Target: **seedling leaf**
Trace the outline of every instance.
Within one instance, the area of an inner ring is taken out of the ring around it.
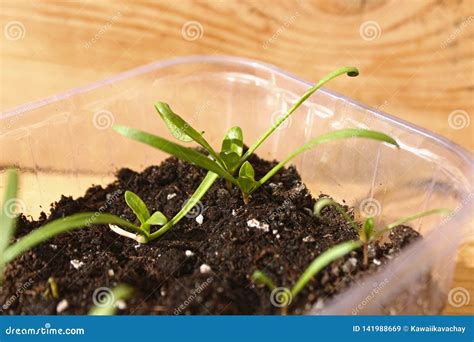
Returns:
[[[328,74],[307,91],[288,111],[285,115],[284,115],[263,134],[259,137],[257,141],[249,148],[241,159],[241,163],[247,160],[250,156],[282,123],[305,101],[315,92],[320,88],[326,83],[334,78],[344,74],[346,74],[351,77],[358,76],[359,72],[357,68],[348,66],[340,68]]]
[[[448,216],[452,214],[452,211],[444,208],[439,208],[437,209],[433,209],[416,213],[402,218],[397,220],[392,223],[387,225],[384,229],[381,230],[376,232],[377,236],[379,236],[392,229],[396,227],[404,224],[408,222],[422,217],[427,216],[434,214],[439,214],[443,215]]]
[[[370,130],[349,128],[351,129],[342,129],[327,133],[312,139],[307,143],[293,152],[287,157],[273,168],[263,177],[258,181],[258,185],[252,190],[254,190],[263,184],[275,174],[288,162],[300,154],[314,147],[315,146],[325,142],[348,138],[366,138],[386,142],[399,147],[396,141],[389,136],[383,133]]]
[[[243,151],[243,133],[241,128],[236,126],[237,127],[233,127],[227,132],[222,144],[220,156],[227,168],[232,173],[236,167],[238,167]]]
[[[95,212],[88,212],[71,215],[67,217],[55,220],[34,230],[7,248],[4,253],[4,262],[8,263],[21,254],[26,251],[46,240],[62,233],[76,229],[98,224],[113,224],[124,227],[142,233],[141,229],[135,225],[117,216],[110,214]]]
[[[132,210],[139,220],[141,224],[145,224],[148,219],[150,218],[150,214],[148,209],[146,205],[140,197],[136,194],[131,191],[126,191],[124,196],[127,204]]]
[[[346,212],[342,206],[330,198],[321,198],[315,203],[313,212],[317,217],[321,218],[321,212],[323,208],[330,205],[330,206],[334,206],[339,213],[344,217],[347,222],[351,224],[355,231],[358,231],[359,229],[357,225],[347,212]]]
[[[6,189],[2,207],[0,215],[0,284],[3,277],[3,271],[6,263],[8,262],[4,254],[8,246],[11,239],[15,232],[17,216],[10,212],[9,205],[13,204],[11,202],[16,200],[18,184],[18,176],[15,170],[8,170],[6,179],[7,177]]]
[[[272,292],[276,287],[276,286],[273,282],[264,272],[257,270],[252,274],[251,280],[252,279],[253,282],[257,284],[261,284],[267,286]]]
[[[190,142],[194,140],[191,136],[187,135],[184,130],[184,127],[189,126],[189,124],[171,110],[171,109],[167,103],[157,102],[155,104],[155,108],[162,119],[168,128],[171,134],[177,139],[184,142]],[[196,131],[197,135],[199,133]]]
[[[247,161],[245,162],[244,162],[240,168],[239,172],[238,181],[239,186],[243,193],[248,194],[252,191],[257,184],[254,177],[255,177],[255,173],[253,168],[251,164]]]
[[[321,254],[310,264],[299,278],[294,286],[291,290],[291,293],[293,297],[297,295],[312,278],[322,269],[328,265],[335,260],[358,248],[362,246],[362,243],[359,241],[347,241],[339,244],[327,250]]]
[[[171,133],[179,140],[186,142],[193,140],[207,150],[216,160],[220,161],[220,158],[209,143],[204,138],[201,133],[196,130],[188,123],[178,115],[172,111],[168,104],[161,102],[156,102],[155,107],[161,117],[168,127]]]
[[[243,133],[241,128],[237,126],[236,126],[234,127],[233,127],[227,132],[222,144],[221,151],[226,152],[233,152],[240,156],[242,155],[243,151]]]
[[[151,215],[151,216],[146,222],[147,225],[159,225],[161,226],[165,225],[168,221],[168,220],[164,214],[158,211]]]
[[[374,224],[374,219],[371,217],[370,217],[365,220],[361,233],[361,239],[364,243],[368,243],[372,238],[374,230],[375,222]]]
[[[178,158],[213,172],[226,179],[234,183],[235,181],[233,177],[217,163],[209,158],[205,155],[194,150],[174,143],[165,139],[136,129],[118,125],[115,125],[114,128],[117,132],[127,137],[154,147],[162,151],[175,156]]]

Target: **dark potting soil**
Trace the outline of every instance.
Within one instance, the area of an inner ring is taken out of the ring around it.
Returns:
[[[333,208],[323,209],[324,220],[317,219],[311,213],[315,200],[305,187],[294,167],[284,168],[253,195],[249,204],[244,206],[239,189],[228,190],[222,180],[218,180],[195,208],[165,235],[144,245],[116,234],[104,225],[69,232],[45,242],[14,260],[6,269],[5,280],[0,293],[1,314],[58,314],[86,314],[93,305],[93,296],[120,283],[130,284],[135,292],[118,313],[127,314],[280,314],[280,309],[272,304],[270,291],[266,287],[256,286],[250,280],[251,275],[257,268],[267,273],[277,285],[291,287],[304,270],[315,257],[335,244],[357,238],[356,232]],[[63,197],[53,205],[49,216],[43,213],[38,221],[32,221],[23,216],[19,219],[17,238],[51,220],[79,212],[94,211],[113,213],[139,224],[124,200],[123,194],[126,189],[137,193],[153,211],[160,210],[169,218],[176,214],[205,175],[205,171],[171,157],[158,166],[152,166],[140,173],[127,169],[120,170],[115,181],[106,187],[92,186],[82,198]],[[300,314],[317,302],[319,306],[358,280],[365,274],[375,272],[405,246],[419,237],[417,232],[404,225],[391,231],[389,242],[371,245],[369,267],[365,270],[362,264],[362,251],[356,251],[324,268],[291,303],[289,314]],[[251,161],[258,179],[275,164],[253,156]],[[45,295],[50,277],[54,277],[59,289],[59,299]]]

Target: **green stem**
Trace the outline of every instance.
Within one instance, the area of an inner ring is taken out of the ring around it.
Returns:
[[[294,151],[288,156],[274,167],[264,176],[257,182],[257,184],[252,191],[254,191],[272,177],[288,162],[300,154],[322,143],[330,141],[348,138],[367,138],[382,141],[393,144],[398,147],[398,145],[394,139],[380,132],[355,128],[350,128],[330,132],[322,135],[311,140],[307,143]]]
[[[327,250],[317,257],[307,268],[299,278],[296,283],[291,290],[291,294],[293,298],[301,291],[308,282],[310,280],[322,269],[328,265],[332,262],[337,259],[362,246],[362,241],[348,241],[339,244]]]
[[[154,233],[150,234],[149,241],[157,238],[163,235],[183,218],[199,201],[219,177],[216,173],[209,171],[205,177],[192,196],[178,213],[166,224]]]
[[[397,220],[392,223],[385,226],[385,228],[380,230],[375,233],[376,237],[380,237],[382,235],[386,232],[396,227],[404,224],[410,221],[426,216],[433,214],[450,215],[451,211],[447,209],[443,208],[437,208],[439,209],[434,209],[416,213]]]
[[[9,246],[4,252],[4,262],[8,263],[24,252],[45,241],[55,236],[75,229],[91,227],[91,225],[110,224],[118,225],[143,234],[142,230],[133,224],[117,216],[111,214],[94,212],[86,212],[82,213],[74,214],[70,216],[52,221],[43,226],[32,231],[32,232],[21,238],[15,243]]]
[[[242,157],[239,164],[240,165],[248,159],[253,153],[274,131],[306,100],[315,92],[325,84],[329,81],[343,74],[347,74],[348,76],[353,77],[357,76],[359,73],[358,69],[354,67],[343,67],[330,73],[323,78],[319,81],[304,94],[289,110],[285,115],[279,118],[279,120],[262,135],[258,139],[246,152]]]

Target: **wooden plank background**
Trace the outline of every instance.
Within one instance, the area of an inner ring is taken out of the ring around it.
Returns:
[[[0,49],[1,78],[0,111],[95,81],[152,61],[193,54],[210,54],[242,56],[268,62],[308,80],[312,80],[341,65],[357,65],[361,71],[357,87],[341,78],[331,82],[330,88],[367,104],[436,132],[454,141],[470,151],[474,149],[473,126],[470,122],[474,111],[473,90],[473,46],[474,20],[473,1],[402,0],[394,1],[337,0],[331,1],[210,0],[206,1],[76,1],[2,0],[0,21],[3,32]],[[473,298],[474,243],[464,244],[459,255],[453,287],[464,287]],[[474,313],[473,299],[459,308],[448,305],[445,312],[449,314]]]

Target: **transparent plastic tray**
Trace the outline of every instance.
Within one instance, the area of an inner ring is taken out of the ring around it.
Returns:
[[[234,125],[242,126],[247,144],[251,143],[311,85],[272,66],[241,58],[193,56],[153,63],[96,83],[7,111],[0,116],[0,170],[5,170],[9,166],[19,167],[22,175],[20,194],[25,211],[35,217],[63,194],[81,196],[91,184],[108,184],[117,169],[123,167],[139,169],[158,163],[168,156],[156,150],[120,136],[110,129],[114,122],[139,128],[168,137],[168,131],[156,115],[153,103],[157,100],[166,101],[196,127],[205,129],[206,138],[217,147],[226,129]],[[361,139],[352,139],[328,143],[305,153],[293,162],[315,197],[321,192],[348,203],[364,214],[377,214],[378,222],[385,222],[424,209],[442,207],[453,209],[455,214],[448,218],[433,216],[416,221],[411,225],[425,237],[406,249],[380,272],[357,283],[331,300],[324,299],[308,313],[339,314],[436,314],[444,307],[451,282],[457,249],[462,239],[473,232],[471,223],[474,163],[471,155],[456,145],[438,136],[327,90],[321,90],[311,97],[257,152],[264,158],[279,159],[311,138],[328,131],[348,127],[367,127],[385,132],[396,138],[402,147],[399,151],[387,145]],[[4,174],[0,174],[0,184],[4,187]],[[346,80],[356,84],[358,78]]]

